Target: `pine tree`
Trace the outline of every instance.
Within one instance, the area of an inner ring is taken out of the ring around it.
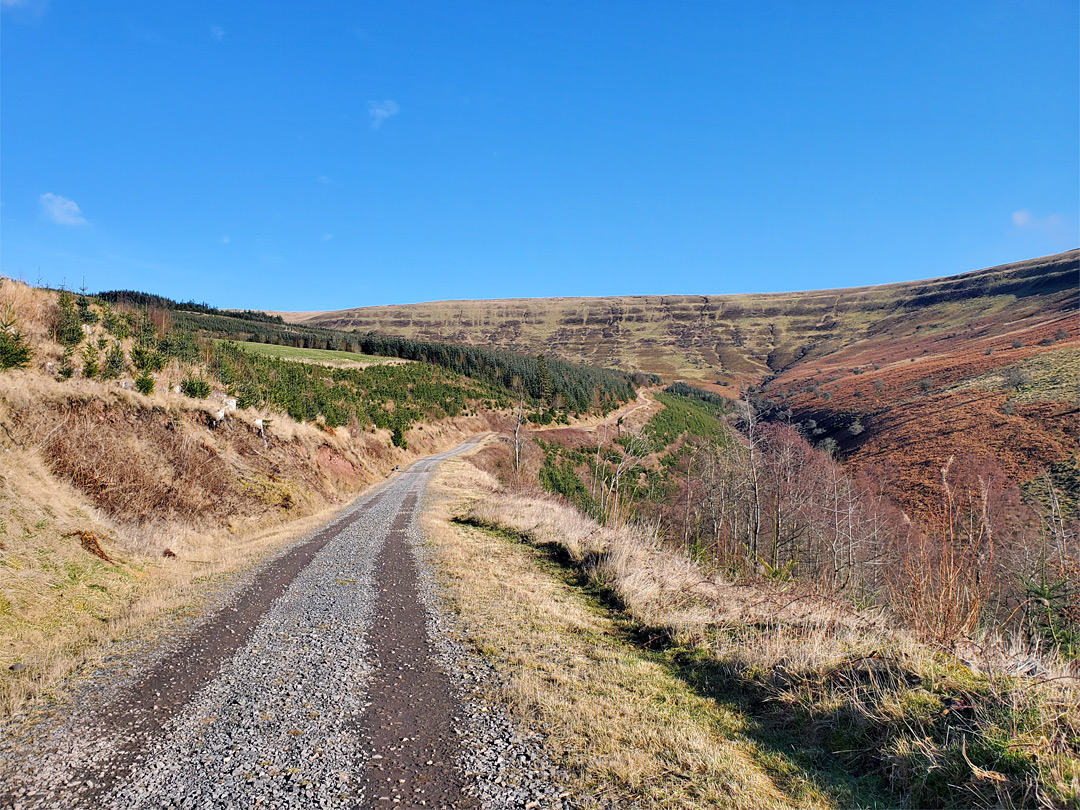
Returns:
[[[0,319],[0,370],[5,370],[13,368],[24,368],[29,365],[30,355],[30,348],[26,345],[24,336],[16,327],[14,319]]]
[[[546,356],[540,355],[537,361],[537,367],[540,386],[540,397],[542,405],[547,405],[551,403],[554,391],[551,375]]]

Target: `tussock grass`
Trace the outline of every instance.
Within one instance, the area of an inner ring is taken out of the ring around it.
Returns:
[[[959,657],[921,644],[877,613],[868,614],[793,588],[740,587],[706,572],[686,557],[665,548],[641,527],[604,528],[548,497],[490,490],[473,498],[464,519],[544,550],[588,592],[595,593],[631,640],[657,656],[693,695],[732,715],[763,761],[783,750],[785,763],[841,805],[882,803],[921,807],[1080,806],[1080,671],[1050,660],[1016,659],[1004,643],[973,645]],[[536,666],[523,654],[516,665],[528,669]],[[583,757],[594,741],[579,744]],[[567,700],[588,700],[583,693]]]

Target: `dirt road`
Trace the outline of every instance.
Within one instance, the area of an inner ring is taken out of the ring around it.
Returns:
[[[336,520],[263,567],[227,604],[165,650],[152,648],[131,673],[105,673],[91,680],[78,699],[26,738],[0,744],[0,807],[373,807],[394,804],[408,807],[559,806],[556,787],[462,767],[463,762],[503,761],[509,756],[531,761],[541,754],[514,750],[524,744],[506,721],[478,720],[462,707],[454,672],[477,667],[438,630],[447,620],[436,615],[430,575],[426,575],[416,517],[429,476],[439,461],[473,447],[475,439],[452,451],[423,459],[353,505]]]

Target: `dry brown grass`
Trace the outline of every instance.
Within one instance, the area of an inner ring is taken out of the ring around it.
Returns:
[[[446,592],[471,643],[481,649],[505,679],[502,696],[521,721],[542,727],[555,758],[567,769],[586,807],[627,806],[677,808],[831,806],[831,798],[779,753],[764,748],[746,733],[747,718],[697,693],[654,658],[621,638],[621,631],[609,615],[539,564],[536,550],[450,521],[464,499],[480,502],[492,498],[492,479],[462,460],[444,462],[431,489],[430,510],[424,514],[425,528],[437,547],[436,561]],[[547,510],[549,516],[584,548],[588,524],[565,509]]]
[[[14,316],[19,328],[27,338],[31,345],[37,348],[51,341],[51,323],[56,307],[54,294],[48,291],[32,287],[24,283],[0,276],[0,316]]]
[[[757,726],[767,733],[751,735],[757,743],[787,739],[800,764],[814,764],[799,776],[814,781],[814,767],[844,768],[864,778],[862,784],[822,781],[799,801],[897,801],[918,806],[1071,806],[1080,801],[1080,671],[1057,661],[1036,658],[989,639],[966,648],[967,661],[925,645],[876,614],[789,587],[744,587],[707,575],[690,560],[667,549],[641,527],[603,528],[550,497],[494,490],[490,481],[472,476],[470,490],[453,492],[470,522],[525,539],[532,548],[547,548],[601,594],[610,594],[610,606],[670,663],[689,693],[713,711],[729,713],[720,738],[729,741]],[[571,654],[600,656],[603,649],[618,648],[619,628],[574,601],[573,589],[544,574],[523,547],[474,530],[433,525],[447,572],[447,584],[468,624],[469,632],[506,672],[512,699],[552,728],[571,760],[583,761],[612,734],[647,773],[662,773],[652,718],[626,731],[600,694],[619,678],[603,669],[601,688],[569,676],[582,668]],[[679,786],[661,779],[662,789],[650,794],[630,769],[602,774],[584,764],[577,774],[583,786],[610,780],[620,798],[664,802],[668,791],[680,796]],[[702,761],[717,737],[692,743],[687,761]],[[618,698],[640,715],[633,678]],[[770,761],[759,743],[750,761]],[[639,672],[642,694],[651,694],[648,678]]]
[[[133,636],[147,637],[167,616],[196,609],[218,584],[328,519],[334,506],[318,513],[236,538],[226,529],[203,531],[162,523],[146,529],[120,524],[89,504],[75,488],[56,480],[36,452],[0,448],[7,458],[0,470],[0,694],[0,721],[34,708],[34,699],[54,694],[72,674],[102,662],[110,642]],[[92,533],[111,560],[105,561],[83,547],[79,532]],[[165,546],[176,552],[176,557],[162,557]]]

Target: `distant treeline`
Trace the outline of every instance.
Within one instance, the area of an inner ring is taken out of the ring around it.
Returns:
[[[407,338],[369,333],[355,338],[360,353],[422,361],[448,368],[471,378],[500,385],[514,391],[519,380],[527,395],[544,407],[573,412],[600,411],[605,412],[634,397],[635,381],[631,375],[611,369],[569,363],[544,356],[519,355],[507,351],[481,347],[413,340]]]
[[[137,308],[150,308],[155,307],[172,311],[185,311],[196,312],[208,315],[216,315],[246,321],[263,322],[277,324],[284,324],[282,316],[272,316],[262,311],[238,310],[224,310],[213,307],[206,303],[186,302],[178,302],[163,296],[138,291],[124,290],[114,290],[97,293],[96,297],[112,304],[122,304]]]
[[[499,349],[410,339],[402,337],[366,334],[288,324],[280,317],[260,312],[223,310],[194,302],[179,303],[163,296],[126,290],[100,292],[96,298],[114,305],[123,304],[141,313],[156,309],[168,311],[170,323],[162,324],[163,342],[171,344],[160,350],[171,357],[194,353],[196,333],[230,340],[331,350],[399,358],[430,363],[511,392],[522,390],[535,412],[529,417],[542,422],[557,418],[562,414],[609,411],[634,397],[636,386],[659,384],[659,377],[567,362],[546,356],[521,355]]]
[[[731,402],[728,398],[716,393],[694,387],[684,382],[676,382],[664,389],[666,393],[696,400],[711,406],[719,413],[727,412],[730,408]]]
[[[559,413],[607,412],[634,397],[636,386],[660,382],[654,375],[635,375],[616,370],[567,362],[549,357],[517,354],[499,349],[417,340],[402,337],[366,334],[272,322],[255,323],[221,311],[202,313],[176,311],[173,316],[174,326],[184,329],[198,330],[216,337],[241,341],[340,351],[421,361],[446,368],[473,379],[515,391],[519,383],[531,404],[552,415]]]

